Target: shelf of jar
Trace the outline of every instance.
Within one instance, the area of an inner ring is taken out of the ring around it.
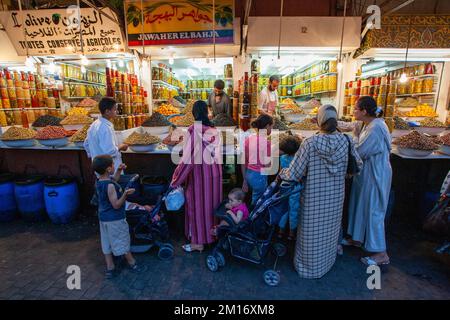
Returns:
[[[168,83],[161,80],[152,80],[152,85],[163,85],[169,87],[169,88],[179,90],[179,87],[173,85]]]
[[[332,75],[337,75],[337,72],[327,72],[329,73],[325,73],[323,74],[317,75],[308,79],[301,81],[297,83],[293,84],[293,86],[299,85],[314,80],[323,76]]]
[[[215,88],[191,88],[187,90],[191,91],[206,90],[212,90]]]
[[[423,75],[413,76],[409,76],[408,75],[407,80],[414,79],[419,79],[433,77],[437,77],[440,75],[436,74],[425,74]],[[397,81],[400,79],[398,78],[394,79],[391,79],[391,81]]]
[[[404,97],[421,96],[429,96],[437,94],[435,93],[437,92],[432,92],[430,93],[421,93],[405,94],[396,94],[396,97]]]
[[[335,93],[336,91],[337,90],[332,90],[330,91],[324,91],[316,92],[305,94],[294,96],[291,97],[296,98],[309,96],[313,96],[315,95],[324,94]]]
[[[79,99],[92,98],[90,99],[94,98],[94,96],[90,96],[78,97],[71,97],[73,96],[69,97],[63,96],[60,98],[68,100],[69,99]]]
[[[84,80],[74,78],[64,77],[63,80],[64,83],[75,84],[83,84],[94,85],[99,86],[106,87],[106,84]]]

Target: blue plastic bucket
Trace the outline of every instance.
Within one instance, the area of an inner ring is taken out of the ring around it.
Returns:
[[[14,188],[14,175],[9,173],[0,174],[0,222],[8,222],[13,220],[16,216],[17,208],[15,199]]]
[[[19,178],[15,180],[15,198],[17,207],[20,214],[25,220],[34,221],[41,221],[45,219],[45,210],[44,193],[43,195],[44,187],[44,177],[36,175],[34,176],[28,176],[23,178]]]
[[[50,178],[45,180],[44,185],[44,197],[46,209],[51,221],[56,224],[65,224],[71,221],[79,210],[80,204],[79,193],[77,184],[75,180],[70,178]]]

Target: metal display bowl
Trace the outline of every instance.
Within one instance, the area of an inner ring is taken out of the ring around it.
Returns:
[[[448,155],[450,155],[450,146],[442,145],[440,147],[440,151],[445,154]]]
[[[159,143],[153,143],[155,144],[145,145],[129,145],[129,148],[134,152],[152,152],[157,148],[158,144]]]
[[[404,148],[398,147],[398,149],[399,153],[405,156],[416,157],[426,157],[433,153],[433,151],[431,150],[420,150],[416,149]]]
[[[14,147],[18,148],[23,147],[31,147],[35,145],[36,141],[33,139],[26,139],[22,140],[2,140],[2,141],[6,146],[10,147]]]
[[[38,141],[41,145],[49,147],[63,147],[69,144],[68,138],[66,137],[62,138],[54,139],[38,139]]]

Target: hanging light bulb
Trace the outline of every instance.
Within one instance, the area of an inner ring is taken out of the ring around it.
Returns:
[[[81,64],[84,66],[88,65],[89,62],[87,58],[83,53],[80,57],[81,61]]]
[[[408,79],[406,75],[407,74],[403,72],[401,75],[400,79],[398,80],[402,83],[406,83]]]
[[[86,73],[86,69],[84,65],[81,66],[81,71],[83,74]]]
[[[124,62],[121,58],[118,62],[118,66],[121,68],[125,67],[124,66]]]
[[[32,58],[29,56],[28,55],[25,61],[25,64],[27,68],[32,69],[34,68],[34,62],[33,58]]]

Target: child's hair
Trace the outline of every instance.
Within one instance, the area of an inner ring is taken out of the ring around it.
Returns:
[[[92,166],[93,166],[93,170],[98,174],[101,175],[105,174],[106,170],[113,165],[113,160],[111,156],[109,155],[99,155],[94,158]]]
[[[242,201],[244,201],[246,195],[244,191],[240,188],[235,188],[231,190],[229,194],[235,196],[237,200]]]
[[[298,150],[301,144],[301,139],[298,137],[293,135],[289,135],[289,136],[285,138],[280,142],[279,147],[282,152],[286,154],[291,156],[295,154]]]

